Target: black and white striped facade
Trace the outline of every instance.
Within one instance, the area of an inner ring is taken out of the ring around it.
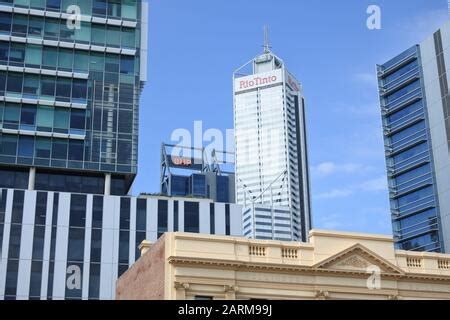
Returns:
[[[0,299],[115,299],[115,281],[139,257],[138,246],[144,239],[154,241],[163,233],[169,231],[197,232],[211,234],[242,236],[242,221],[241,206],[234,204],[214,203],[209,200],[153,196],[143,197],[124,197],[84,194],[46,192],[3,189],[0,193]]]

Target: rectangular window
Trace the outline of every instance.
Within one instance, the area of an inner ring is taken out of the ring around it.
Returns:
[[[185,232],[194,233],[199,233],[199,203],[197,202],[185,202],[184,207],[184,230]]]
[[[96,263],[91,263],[90,265],[89,286],[89,299],[99,299],[100,287],[100,277],[101,265]]]
[[[130,198],[124,197],[122,197],[120,203],[120,229],[123,230],[129,230],[130,228],[130,202],[131,202]]]
[[[230,235],[231,233],[231,223],[230,210],[230,206],[231,205],[227,204],[225,206],[225,221],[226,235]]]
[[[51,139],[49,138],[38,138],[36,139],[35,152],[35,157],[38,158],[44,159],[48,159],[50,158],[51,148]]]
[[[168,231],[168,201],[166,200],[158,200],[158,223],[157,221],[158,229],[158,238]]]
[[[51,240],[50,249],[50,256],[49,271],[47,289],[47,297],[50,301],[53,297],[53,289],[54,267],[55,258],[56,242],[56,237],[58,221],[59,196],[56,192],[53,199],[52,218]]]
[[[102,228],[103,214],[103,197],[101,196],[94,196],[93,199],[93,213],[92,224],[92,228]]]
[[[174,230],[172,231],[176,232],[179,231],[179,203],[178,201],[174,201],[174,214],[173,212],[174,218],[173,216],[174,224]]]
[[[70,226],[73,227],[78,227],[83,228],[85,227],[86,219],[86,195],[81,195],[73,194],[71,195],[70,210]]]
[[[210,234],[215,234],[215,205],[214,203],[210,203]]]

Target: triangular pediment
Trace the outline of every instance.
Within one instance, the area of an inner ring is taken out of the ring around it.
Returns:
[[[401,269],[365,247],[359,244],[356,244],[316,264],[313,268],[320,269],[342,271],[373,272],[378,269],[382,273],[391,273],[400,274],[404,272]]]

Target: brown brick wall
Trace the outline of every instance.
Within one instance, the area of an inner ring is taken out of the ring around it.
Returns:
[[[159,241],[152,245],[149,251],[145,254],[125,273],[118,279],[116,289],[116,300],[164,300],[164,274],[165,248],[164,235]]]

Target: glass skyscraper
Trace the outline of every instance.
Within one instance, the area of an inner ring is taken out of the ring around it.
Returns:
[[[384,64],[378,66],[379,86],[385,145],[394,238],[398,249],[421,251],[449,252],[450,246],[450,101],[447,71],[450,65],[450,22],[421,44],[407,50]]]
[[[148,11],[147,2],[139,0],[0,0],[0,299],[79,299],[83,298],[110,299],[114,297],[114,281],[134,260],[136,242],[153,236],[146,224],[147,214],[146,201],[126,196],[137,173],[137,155],[139,108],[139,95],[146,79]]]
[[[261,239],[273,239],[297,241],[307,241],[311,223],[308,162],[305,111],[305,101],[301,85],[287,69],[283,61],[271,52],[267,44],[263,54],[257,56],[234,73],[234,116],[236,159],[236,202],[244,206],[243,222],[245,226],[244,231],[245,236]],[[266,216],[256,212],[254,205],[269,206],[280,209],[267,211],[282,214],[270,214]]]
[[[0,0],[0,187],[22,189],[121,195],[127,194],[137,172],[137,156],[139,105],[140,92],[146,78],[147,17],[142,13],[140,0]],[[79,9],[79,18],[75,15]]]

